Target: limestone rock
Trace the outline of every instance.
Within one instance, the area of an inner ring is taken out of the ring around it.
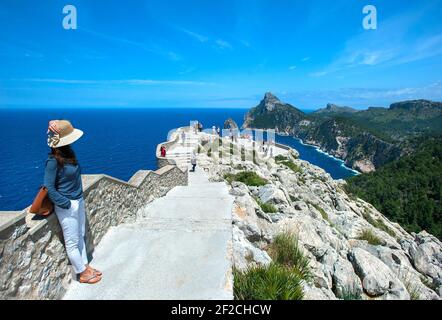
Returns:
[[[411,299],[404,285],[384,263],[366,251],[360,248],[353,248],[350,253],[349,257],[357,274],[360,278],[365,292],[372,297],[378,297],[382,296],[386,299]]]
[[[346,293],[350,293],[359,297],[362,293],[362,285],[360,280],[354,271],[352,264],[347,260],[339,257],[337,261],[333,264],[333,284],[335,295],[340,298],[343,298]]]
[[[413,244],[409,247],[409,253],[412,259],[413,263],[417,270],[426,275],[432,278],[438,280],[442,285],[442,243],[438,239],[424,231],[415,236],[415,240]]]
[[[261,201],[265,203],[269,202],[275,204],[280,204],[287,203],[287,200],[284,194],[284,192],[279,189],[274,185],[273,184],[269,184],[259,188],[259,197]]]
[[[268,265],[272,261],[269,255],[264,251],[256,247],[247,240],[245,234],[238,227],[234,225],[233,228],[233,254],[234,266],[240,270],[245,270],[249,265],[254,263],[260,265]]]

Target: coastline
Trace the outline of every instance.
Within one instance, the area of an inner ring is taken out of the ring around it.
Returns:
[[[356,175],[360,175],[362,173],[345,165],[345,161],[330,154],[324,151],[319,147],[315,145],[304,143],[303,140],[297,137],[293,136],[291,136],[293,139],[298,140],[301,144],[305,146],[314,148],[318,152],[325,155],[330,158],[342,164],[340,166],[356,174]]]

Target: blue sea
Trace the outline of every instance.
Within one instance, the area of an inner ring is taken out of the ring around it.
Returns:
[[[50,150],[46,144],[46,133],[48,121],[52,119],[68,119],[77,127],[85,132],[84,136],[74,144],[74,149],[81,164],[84,174],[99,174],[104,173],[126,181],[139,169],[156,169],[155,151],[157,144],[166,140],[170,130],[177,127],[189,125],[190,120],[199,120],[207,129],[214,125],[222,127],[225,120],[230,116],[241,126],[247,109],[172,109],[65,109],[30,109],[0,110],[0,150],[1,154],[0,161],[1,178],[0,185],[0,211],[11,210],[21,210],[30,204],[43,181],[45,161]],[[342,162],[319,151],[314,147],[304,145],[298,140],[291,137],[277,136],[277,141],[291,146],[299,151],[301,158],[325,169],[333,178],[338,179],[356,175],[353,171],[343,166]]]

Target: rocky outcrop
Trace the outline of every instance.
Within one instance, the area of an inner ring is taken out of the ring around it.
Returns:
[[[274,129],[279,133],[292,134],[294,124],[298,123],[305,118],[305,114],[298,109],[288,104],[282,102],[275,96],[272,93],[268,92],[258,106],[252,109],[246,114],[244,123],[242,127],[248,128]]]
[[[224,129],[238,129],[238,125],[237,124],[232,118],[228,118],[224,123]]]
[[[371,297],[384,297],[385,299],[406,300],[410,299],[410,295],[404,285],[392,271],[388,266],[367,251],[357,247],[351,250],[349,254],[349,258],[353,265],[355,271],[361,280],[365,292]]]
[[[303,284],[305,299],[405,299],[440,299],[442,274],[442,243],[427,233],[409,234],[397,224],[389,221],[371,205],[362,200],[349,197],[344,190],[345,181],[334,180],[323,170],[293,156],[287,151],[286,156],[299,170],[293,170],[281,163],[276,163],[273,158],[254,161],[242,161],[234,155],[225,163],[200,152],[198,162],[208,173],[212,181],[223,181],[226,174],[234,174],[244,171],[252,171],[269,182],[261,188],[234,181],[230,185],[230,193],[235,196],[233,211],[234,234],[233,241],[235,268],[244,269],[251,264],[267,264],[272,260],[266,250],[276,235],[283,231],[291,231],[296,233],[302,250],[309,259],[313,279]],[[269,204],[276,208],[276,213],[265,213],[262,204]]]

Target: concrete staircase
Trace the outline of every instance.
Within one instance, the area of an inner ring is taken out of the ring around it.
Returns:
[[[98,284],[90,285],[73,282],[63,299],[233,299],[231,254],[232,222],[231,212],[234,198],[229,193],[225,183],[210,183],[202,169],[197,168],[196,173],[189,172],[189,185],[174,188],[165,197],[158,199],[147,205],[140,213],[140,217],[136,223],[121,225],[110,230],[96,248],[92,265],[103,271],[103,280]]]
[[[199,142],[198,134],[195,134],[192,129],[191,132],[186,132],[186,137],[183,144],[183,142],[181,139],[181,134],[178,132],[180,139],[178,144],[174,146],[171,150],[168,150],[166,155],[167,159],[174,160],[177,166],[181,168],[187,168],[188,164],[190,163],[192,152],[197,150]]]

